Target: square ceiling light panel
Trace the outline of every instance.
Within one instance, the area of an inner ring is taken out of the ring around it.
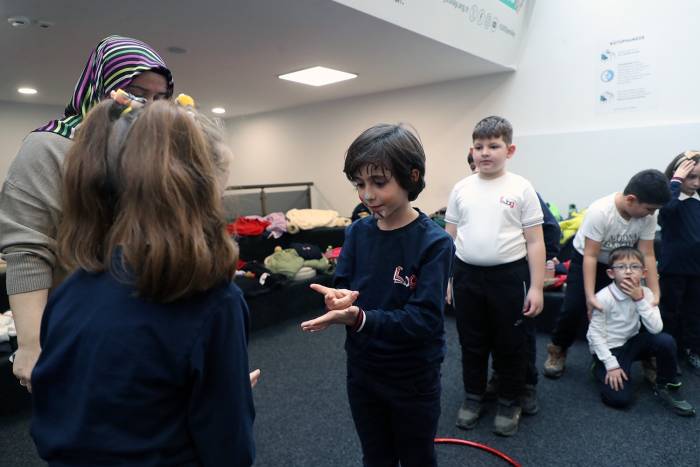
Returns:
[[[319,66],[277,76],[281,79],[300,83],[312,86],[322,86],[355,78],[359,75]]]

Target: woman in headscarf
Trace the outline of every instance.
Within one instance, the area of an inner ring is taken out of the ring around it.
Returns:
[[[56,232],[61,213],[60,193],[61,173],[64,157],[71,145],[75,131],[91,108],[109,95],[110,91],[121,88],[148,101],[171,98],[173,91],[173,82],[171,73],[158,53],[145,43],[135,39],[117,36],[111,36],[101,40],[92,52],[75,88],[73,96],[65,110],[65,115],[35,130],[26,137],[8,172],[0,197],[0,251],[7,263],[6,284],[17,333],[18,350],[15,354],[13,372],[21,384],[31,391],[31,373],[40,353],[39,336],[41,320],[48,296],[49,289],[60,281],[63,275],[56,257]]]

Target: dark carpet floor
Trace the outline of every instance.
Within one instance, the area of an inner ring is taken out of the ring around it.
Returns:
[[[578,341],[571,350],[565,375],[557,382],[541,377],[539,387],[540,414],[522,419],[519,433],[511,438],[501,438],[490,433],[495,409],[491,407],[474,430],[466,432],[455,428],[454,419],[462,398],[459,352],[454,319],[447,318],[448,352],[443,368],[442,414],[438,434],[444,437],[456,437],[484,443],[504,452],[525,466],[700,466],[698,447],[700,424],[697,418],[680,418],[659,405],[648,385],[642,380],[640,367],[635,367],[632,384],[637,387],[637,400],[631,409],[625,411],[613,410],[602,405],[589,371],[590,358],[585,343]],[[299,331],[299,319],[256,332],[252,337],[250,345],[251,368],[261,368],[263,372],[259,385],[254,390],[257,413],[255,428],[258,467],[297,466],[361,466],[360,446],[353,427],[345,392],[345,355],[343,349],[344,329],[333,327],[324,332],[311,335]],[[0,466],[17,467],[44,465],[37,459],[28,431],[30,414],[26,412],[17,415],[0,417]],[[490,454],[473,448],[443,445],[438,447],[439,466],[504,466],[508,464]],[[683,378],[685,394],[688,400],[700,407],[700,379],[686,371]],[[541,334],[538,338],[538,363],[541,368],[548,336]]]

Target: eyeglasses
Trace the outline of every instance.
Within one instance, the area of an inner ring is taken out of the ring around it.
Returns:
[[[619,272],[625,271],[629,270],[633,272],[639,272],[643,270],[644,266],[640,264],[636,263],[632,264],[615,264],[610,267],[612,269]]]

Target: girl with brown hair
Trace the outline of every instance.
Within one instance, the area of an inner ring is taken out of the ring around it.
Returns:
[[[70,464],[76,461],[92,465],[252,465],[254,455],[252,428],[254,414],[246,351],[248,315],[241,291],[231,282],[238,250],[226,233],[220,198],[227,151],[215,131],[199,114],[163,100],[138,109],[108,99],[95,106],[81,126],[65,161],[62,192],[63,214],[58,233],[59,256],[74,273],[51,294],[42,320],[41,339],[42,352],[32,375],[34,411],[31,431],[41,457],[51,463]]]

